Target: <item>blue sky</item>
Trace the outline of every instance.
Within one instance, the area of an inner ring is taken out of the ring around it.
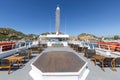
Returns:
[[[61,11],[61,17],[60,30],[61,32],[66,33],[70,35],[77,35],[81,33],[86,33],[93,34],[99,36],[109,36],[113,35],[120,34],[120,0],[0,0],[0,27],[7,27],[12,28],[19,31],[23,32],[27,34],[33,33],[36,34],[40,34],[44,32],[55,32],[55,12],[57,5],[58,4],[59,4]]]

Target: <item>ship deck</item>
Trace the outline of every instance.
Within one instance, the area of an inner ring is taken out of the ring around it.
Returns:
[[[105,67],[105,71],[102,70],[100,66],[99,68],[98,64],[96,67],[92,61],[90,61],[90,59],[85,58],[83,54],[82,53],[78,53],[74,52],[71,48],[67,47],[57,48],[48,47],[48,48],[43,51],[43,52],[54,51],[54,50],[59,51],[71,51],[79,55],[80,55],[80,57],[84,59],[84,60],[88,62],[88,67],[90,71],[86,79],[87,80],[119,80],[120,78],[120,74],[119,76],[120,71],[120,67],[117,67],[117,71],[112,71],[110,67]],[[34,80],[30,77],[29,72],[31,70],[31,66],[30,66],[32,62],[36,60],[38,58],[39,54],[32,54],[32,58],[29,60],[30,61],[26,63],[18,69],[19,68],[14,68],[12,69],[10,74],[8,76],[8,71],[6,70],[0,70],[0,80]]]

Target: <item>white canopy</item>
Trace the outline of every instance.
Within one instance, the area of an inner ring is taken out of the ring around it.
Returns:
[[[50,34],[46,35],[40,35],[40,37],[53,38],[69,38],[69,35],[65,34],[58,34],[60,35],[53,34]]]
[[[57,34],[50,34],[45,37],[52,38],[69,38],[69,35],[63,34],[55,35]]]

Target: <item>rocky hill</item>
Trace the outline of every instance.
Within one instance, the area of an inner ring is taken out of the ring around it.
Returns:
[[[68,39],[71,40],[95,40],[99,38],[91,34],[83,33],[81,34],[80,34],[77,36],[72,36]]]
[[[0,28],[0,41],[5,40],[31,40],[39,38],[38,37],[38,35],[32,34],[25,34],[19,31],[13,30],[15,29],[7,28]],[[69,40],[86,40],[86,39],[90,40],[94,40],[99,39],[99,38],[91,34],[83,33],[81,34],[80,34],[76,36],[70,36]],[[42,33],[41,34],[41,35],[54,34],[56,33],[54,32],[50,32],[52,33],[46,32]],[[63,33],[59,32],[61,33],[59,34],[65,34]]]
[[[27,39],[25,40],[30,39],[36,38],[34,37],[37,35],[30,34],[28,35],[23,33],[19,31],[13,30],[15,29],[7,28],[0,28],[0,41],[5,40],[16,40]]]
[[[83,40],[90,39],[88,40],[92,39],[96,39],[99,38],[94,35],[85,33],[81,33],[83,34],[79,34],[78,37],[79,40]]]

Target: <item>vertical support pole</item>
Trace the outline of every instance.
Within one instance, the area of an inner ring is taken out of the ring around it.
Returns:
[[[2,46],[0,46],[0,52],[2,52]]]

